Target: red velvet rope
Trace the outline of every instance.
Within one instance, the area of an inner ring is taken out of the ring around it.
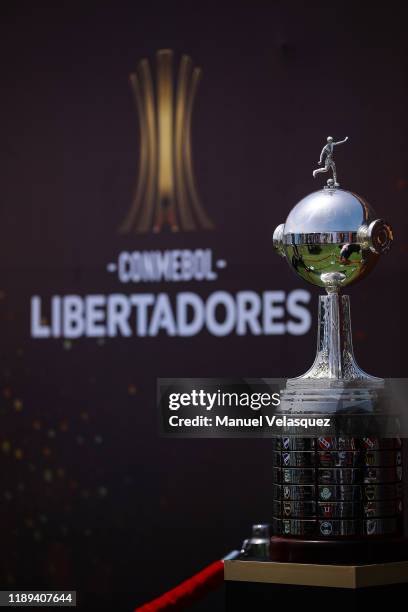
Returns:
[[[222,560],[213,563],[192,577],[166,593],[148,603],[136,608],[135,612],[155,612],[171,610],[175,611],[185,609],[202,598],[210,592],[220,587],[224,579],[224,565]]]

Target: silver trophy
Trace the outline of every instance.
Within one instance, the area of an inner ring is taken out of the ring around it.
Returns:
[[[240,558],[296,564],[350,565],[394,561],[403,541],[403,464],[399,422],[394,413],[394,405],[387,381],[364,372],[357,364],[353,352],[350,318],[349,297],[341,294],[343,288],[364,277],[376,264],[381,254],[387,252],[393,240],[391,227],[383,220],[377,218],[372,208],[361,196],[339,188],[333,156],[333,147],[348,140],[334,142],[330,136],[318,160],[323,169],[313,171],[313,177],[330,170],[334,173],[324,188],[305,197],[291,210],[285,222],[274,231],[274,247],[301,279],[327,290],[319,299],[317,353],[313,365],[305,374],[287,380],[280,394],[281,404],[276,410],[295,421],[330,421],[330,429],[317,428],[313,431],[288,425],[281,428],[281,434],[272,438],[272,485],[269,525],[254,525],[252,537],[244,542]],[[270,534],[269,547],[265,546]]]
[[[277,227],[273,236],[274,248],[300,277],[310,283],[324,288],[328,294],[319,297],[318,343],[316,358],[311,368],[304,375],[288,381],[288,387],[320,380],[331,387],[352,383],[358,384],[381,385],[383,381],[364,372],[357,364],[353,352],[351,332],[349,297],[341,294],[342,289],[366,276],[375,266],[381,254],[387,252],[393,240],[392,228],[383,219],[379,219],[364,197],[339,188],[333,156],[333,146],[345,142],[347,138],[336,143],[329,136],[327,145],[323,148],[320,160],[326,155],[325,167],[314,171],[313,176],[332,169],[334,178],[327,181],[327,186],[303,198],[290,212],[285,222]]]
[[[319,296],[317,353],[313,365],[305,374],[288,380],[281,394],[280,410],[284,413],[334,414],[334,428],[323,437],[303,438],[301,432],[285,431],[284,436],[273,441],[273,537],[310,539],[314,541],[352,537],[397,536],[401,531],[402,501],[401,488],[402,476],[401,441],[396,437],[383,439],[383,428],[372,437],[364,430],[366,421],[362,421],[362,433],[345,433],[338,424],[339,416],[356,416],[360,424],[360,415],[382,416],[386,396],[385,381],[363,371],[356,362],[353,351],[350,317],[349,296],[340,294],[343,288],[362,278],[372,270],[381,255],[388,251],[393,239],[391,227],[383,220],[377,218],[372,208],[361,196],[339,188],[333,156],[333,146],[348,139],[335,143],[330,136],[320,158],[320,164],[325,157],[324,168],[313,172],[313,176],[332,170],[333,176],[324,188],[305,197],[291,210],[285,222],[276,228],[273,239],[276,251],[286,259],[292,269],[303,279],[326,290],[326,295]]]

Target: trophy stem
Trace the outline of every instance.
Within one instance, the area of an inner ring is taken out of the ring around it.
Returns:
[[[313,382],[317,379],[323,382],[332,383],[336,386],[348,385],[352,383],[363,383],[377,386],[383,384],[383,379],[372,376],[363,371],[356,362],[353,349],[351,328],[349,296],[334,291],[324,295],[319,296],[317,351],[315,360],[311,368],[302,376],[288,380],[288,386],[296,386],[307,381]]]

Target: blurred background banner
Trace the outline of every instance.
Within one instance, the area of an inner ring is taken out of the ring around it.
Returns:
[[[269,521],[271,454],[268,440],[175,440],[159,438],[154,388],[157,377],[287,377],[306,371],[314,356],[318,291],[301,283],[272,251],[272,234],[297,201],[326,182],[311,177],[327,135],[350,140],[335,153],[340,185],[365,197],[395,229],[395,245],[362,287],[350,288],[355,350],[362,368],[382,377],[406,377],[407,324],[405,298],[407,259],[407,67],[406,10],[402,2],[365,6],[351,3],[243,2],[222,5],[122,1],[93,3],[20,3],[2,8],[0,45],[2,49],[0,247],[2,251],[0,285],[1,348],[0,359],[2,484],[0,488],[3,550],[0,573],[3,586],[76,588],[79,603],[93,601],[126,609],[156,595],[239,544],[253,522]]]

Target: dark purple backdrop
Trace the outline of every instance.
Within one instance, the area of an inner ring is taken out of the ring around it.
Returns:
[[[126,610],[169,587],[241,543],[252,522],[270,519],[270,453],[268,440],[166,440],[158,438],[155,405],[155,377],[291,376],[303,372],[314,358],[315,324],[306,336],[229,336],[217,339],[204,333],[192,338],[83,339],[72,342],[30,339],[30,296],[37,295],[131,292],[105,271],[106,265],[120,250],[211,247],[229,262],[217,287],[228,291],[290,289],[304,286],[272,251],[271,232],[300,198],[317,187],[310,175],[326,136],[351,137],[337,157],[343,186],[363,195],[394,225],[396,245],[367,280],[350,290],[357,359],[365,370],[383,376],[407,376],[405,352],[408,336],[404,287],[407,269],[407,219],[408,161],[406,110],[408,101],[406,16],[402,2],[375,3],[281,2],[197,3],[193,2],[13,3],[1,9],[1,168],[0,247],[1,387],[0,422],[2,547],[0,578],[2,587],[76,587],[81,602],[107,603],[111,610]],[[194,111],[194,160],[200,195],[216,226],[216,231],[122,237],[115,232],[130,204],[136,177],[138,154],[137,116],[127,78],[142,57],[152,59],[161,47],[188,54],[204,71]],[[312,316],[316,320],[316,292],[313,288]],[[188,290],[202,291],[204,287],[189,283]]]

